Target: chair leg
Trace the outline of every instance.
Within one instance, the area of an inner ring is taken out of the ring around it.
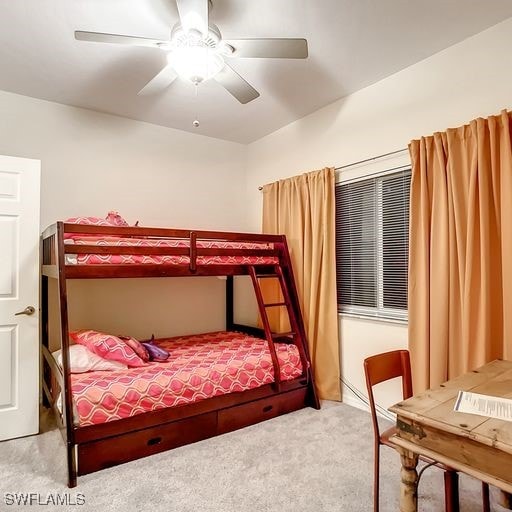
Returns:
[[[458,482],[459,478],[458,474],[454,471],[444,471],[445,495],[445,512],[459,512],[459,489]]]
[[[482,482],[482,502],[483,506],[482,508],[483,512],[491,512],[490,503],[490,495],[489,484]]]
[[[373,488],[374,508],[373,506],[374,512],[379,512],[379,491],[380,469],[380,445],[376,443],[374,449],[374,484]]]

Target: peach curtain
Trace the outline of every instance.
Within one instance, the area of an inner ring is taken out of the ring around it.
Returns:
[[[340,377],[338,327],[335,265],[335,177],[333,168],[328,168],[309,173],[263,186],[263,232],[274,234],[286,234],[307,334],[316,386],[321,399],[340,400]],[[282,332],[288,329],[282,314],[280,318],[269,318],[274,328]],[[265,297],[270,297],[268,289]]]
[[[465,126],[412,141],[409,147],[412,161],[409,267],[409,343],[413,368],[415,391],[419,392],[477,367],[496,358],[512,359],[512,185],[511,114],[503,111],[501,115],[477,119]]]

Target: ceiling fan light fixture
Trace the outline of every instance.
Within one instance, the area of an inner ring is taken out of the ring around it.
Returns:
[[[178,76],[193,83],[197,84],[212,78],[221,71],[225,64],[224,60],[221,55],[217,54],[207,47],[206,46],[190,46],[176,47],[168,56],[168,63],[172,65]]]
[[[179,76],[184,79],[196,84],[207,80],[215,76],[225,65],[224,60],[217,48],[220,41],[220,33],[216,27],[211,27],[206,38],[200,31],[193,29],[186,31],[179,22],[173,29],[171,40],[171,51],[168,55],[168,62],[174,69]]]

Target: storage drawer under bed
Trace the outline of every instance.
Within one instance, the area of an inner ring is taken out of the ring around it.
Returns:
[[[303,408],[305,406],[306,394],[306,388],[302,388],[296,390],[269,397],[224,409],[218,410],[218,433],[220,434],[232,431],[241,428]]]
[[[78,475],[83,475],[102,469],[198,441],[214,436],[217,431],[217,412],[211,412],[172,422],[96,441],[80,444],[78,448]]]
[[[305,407],[307,388],[298,389],[263,398],[242,404],[139,430],[113,436],[100,440],[83,443],[78,445],[78,475],[83,475],[109,467],[191,443],[248,426]]]

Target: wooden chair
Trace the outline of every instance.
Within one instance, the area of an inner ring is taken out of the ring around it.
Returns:
[[[397,350],[376,355],[365,359],[364,368],[374,434],[374,512],[379,512],[379,486],[380,464],[380,446],[384,445],[395,448],[390,439],[396,432],[396,427],[392,427],[381,433],[379,428],[373,392],[373,386],[382,382],[398,377],[402,377],[402,384],[403,400],[410,398],[413,394],[411,369],[409,353],[407,350]],[[445,512],[459,512],[459,500],[458,475],[456,471],[442,464],[420,456],[422,461],[436,466],[444,471],[445,497]],[[489,495],[489,485],[482,482],[483,512],[490,512]]]

